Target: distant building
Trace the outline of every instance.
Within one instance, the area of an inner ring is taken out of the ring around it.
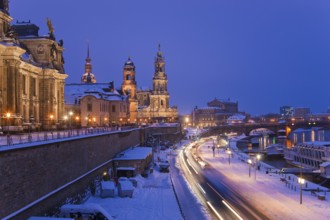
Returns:
[[[9,16],[8,1],[1,1],[0,8],[0,81],[0,106],[1,124],[4,130],[9,128],[11,130],[19,131],[23,129],[23,125],[27,125],[31,128],[40,127],[46,128],[50,123],[51,120],[57,121],[63,115],[64,107],[64,88],[65,80],[68,76],[64,70],[64,61],[62,53],[64,49],[62,40],[57,42],[54,35],[54,29],[50,20],[47,19],[49,34],[41,36],[39,34],[39,27],[31,22],[17,22],[11,26],[10,23],[13,18]]]
[[[297,107],[295,108],[294,109],[294,114],[293,116],[297,119],[305,119],[310,113],[310,108],[302,107]]]
[[[282,119],[288,119],[292,117],[294,113],[294,108],[291,106],[281,106],[280,109],[280,114]]]
[[[215,99],[207,103],[207,106],[210,107],[219,107],[224,112],[233,113],[237,113],[238,111],[238,102],[233,102],[229,100],[231,99],[225,100],[220,100],[216,98]]]
[[[231,116],[227,119],[227,124],[228,124],[232,125],[245,123],[246,119],[246,116],[241,114],[235,114]]]
[[[330,113],[315,113],[307,115],[307,117],[306,117],[309,122],[313,123],[316,122],[314,123],[321,122],[329,122],[330,120]]]
[[[232,102],[229,100],[221,100],[215,99],[211,101],[206,104],[209,106],[201,108],[195,107],[192,113],[192,124],[193,126],[202,127],[209,127],[216,126],[227,123],[227,119],[231,116],[237,113],[238,113],[238,103],[236,102]]]

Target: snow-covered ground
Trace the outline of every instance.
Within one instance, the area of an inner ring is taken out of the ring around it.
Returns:
[[[109,212],[114,219],[130,220],[131,219],[160,219],[158,220],[167,219],[183,219],[172,185],[170,177],[170,173],[160,173],[157,164],[152,173],[149,174],[147,178],[142,177],[139,175],[135,178],[138,184],[134,191],[132,198],[126,197],[123,198],[118,196],[118,191],[116,187],[114,198],[101,198],[98,191],[95,196],[90,197],[85,203],[86,204],[91,203],[98,204]],[[156,159],[160,158],[162,160],[168,160],[169,151],[160,151],[154,155]]]
[[[271,219],[316,219],[321,220],[330,219],[330,193],[319,192],[318,194],[325,196],[325,200],[319,200],[317,195],[312,195],[311,191],[302,191],[302,204],[300,204],[300,186],[295,175],[288,174],[270,173],[266,174],[266,170],[271,166],[261,163],[261,169],[256,171],[253,167],[250,168],[251,174],[249,178],[249,165],[247,162],[247,155],[243,154],[234,154],[229,163],[228,156],[224,150],[216,151],[215,157],[213,157],[212,149],[207,147],[209,145],[213,142],[209,142],[199,147],[199,154],[214,168],[222,173],[227,178],[221,181],[227,181],[247,200]],[[309,182],[303,185],[303,189],[326,189],[315,184]],[[234,149],[236,143],[232,141],[230,144]]]

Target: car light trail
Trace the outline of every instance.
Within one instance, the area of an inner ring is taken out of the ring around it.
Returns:
[[[203,188],[202,188],[200,184],[197,184],[197,185],[201,191],[205,194],[206,194],[206,193]]]
[[[215,209],[209,201],[207,201],[207,203],[215,214],[216,214],[219,219],[224,220],[221,216]]]
[[[228,208],[229,209],[241,220],[243,220],[243,218],[241,218],[237,212],[229,206],[229,204],[224,200],[222,200],[222,203],[226,205]]]
[[[183,157],[183,153],[181,151],[181,159],[186,167],[186,168],[190,174],[191,176],[192,174],[190,170],[185,162]]]
[[[193,167],[189,160],[187,158],[187,161],[190,166],[191,168],[192,166],[192,169],[196,172],[194,173],[198,174],[197,170]]]
[[[220,197],[220,198],[225,199],[208,183],[206,184]]]

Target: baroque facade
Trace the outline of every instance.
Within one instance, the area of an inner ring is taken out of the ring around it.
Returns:
[[[52,23],[47,17],[47,23],[49,31],[48,35],[43,36],[39,36],[39,27],[29,22],[20,22],[10,25],[12,18],[9,14],[8,5],[8,1],[2,0],[0,3],[0,92],[0,103],[1,123],[3,130],[22,131],[24,124],[30,128],[39,127],[48,127],[51,119],[57,121],[63,115],[64,107],[64,86],[67,75],[64,70],[63,47],[63,41],[56,42]]]
[[[140,122],[146,122],[150,123],[161,122],[177,122],[178,118],[178,112],[177,107],[170,107],[169,101],[170,99],[170,95],[168,91],[168,82],[167,75],[165,71],[165,61],[159,45],[154,64],[155,68],[155,72],[153,76],[153,86],[152,90],[141,90],[137,91],[138,104],[137,120]]]

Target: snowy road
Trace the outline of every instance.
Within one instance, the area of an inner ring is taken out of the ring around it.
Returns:
[[[223,176],[217,170],[210,166],[207,166],[207,168],[202,169],[190,152],[195,152],[196,148],[191,150],[185,150],[185,153],[181,157],[181,163],[184,165],[181,167],[186,167],[186,177],[194,191],[203,202],[205,206],[207,206],[214,219],[269,219],[258,211],[246,201],[230,187],[230,185],[222,182]]]

